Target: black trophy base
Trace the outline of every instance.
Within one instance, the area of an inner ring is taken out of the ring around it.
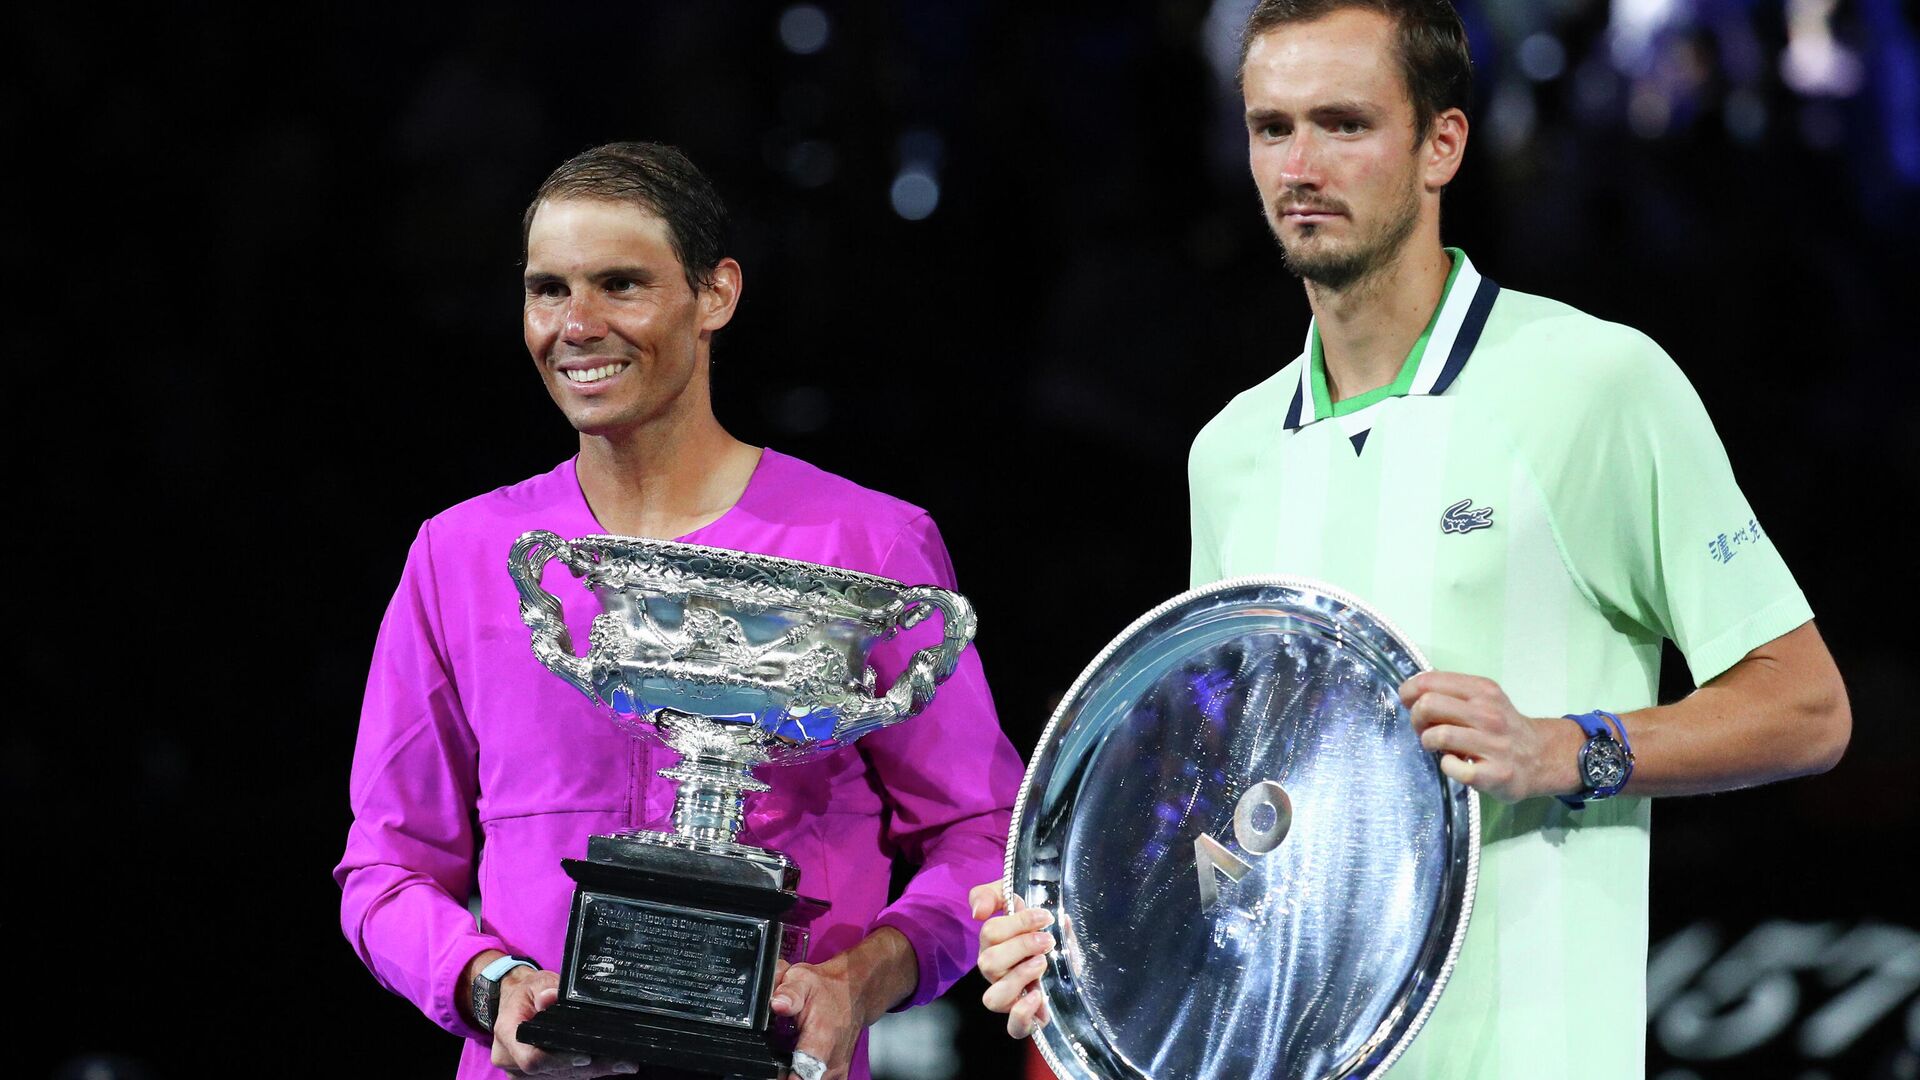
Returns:
[[[719,1032],[693,1032],[678,1028],[656,1027],[632,1015],[608,1015],[609,1010],[560,1002],[520,1025],[517,1039],[550,1051],[582,1052],[604,1060],[635,1061],[651,1067],[676,1070],[687,1078],[742,1077],[754,1080],[779,1080],[790,1066],[791,1052],[775,1049],[766,1038]]]
[[[794,893],[795,875],[746,859],[669,847],[617,836],[591,838],[588,860],[563,860],[563,866],[576,883],[557,1003],[519,1026],[516,1038],[551,1052],[581,1053],[696,1076],[778,1080],[790,1066],[794,1034],[791,1022],[771,1015],[770,998],[777,961],[802,959],[807,927],[827,906]]]

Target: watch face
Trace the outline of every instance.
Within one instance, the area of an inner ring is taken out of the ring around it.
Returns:
[[[498,984],[482,977],[476,977],[473,982],[470,997],[470,1004],[477,1026],[484,1030],[492,1031]]]
[[[1582,762],[1585,782],[1590,790],[1601,790],[1613,787],[1624,781],[1626,774],[1626,766],[1624,756],[1618,744],[1610,739],[1596,738],[1588,743]]]

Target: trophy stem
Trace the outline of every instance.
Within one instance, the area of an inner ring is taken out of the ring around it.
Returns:
[[[678,782],[672,819],[675,834],[687,839],[717,843],[738,844],[738,835],[744,826],[744,800],[747,793],[769,790],[769,785],[753,777],[750,770],[756,762],[692,755],[674,766],[660,771],[658,775]]]

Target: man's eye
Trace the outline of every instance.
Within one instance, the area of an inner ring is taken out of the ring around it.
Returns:
[[[544,299],[551,299],[563,297],[566,293],[564,286],[556,282],[546,282],[534,286],[530,291],[534,296]]]
[[[632,279],[621,278],[615,278],[606,280],[605,287],[608,292],[626,292],[638,286]]]
[[[1261,127],[1260,132],[1263,137],[1271,139],[1283,137],[1289,133],[1289,129],[1280,124],[1268,124]]]
[[[1366,129],[1365,123],[1358,120],[1348,119],[1340,122],[1338,129],[1341,134],[1352,135],[1358,134]]]

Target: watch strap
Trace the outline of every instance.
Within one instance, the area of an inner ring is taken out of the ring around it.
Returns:
[[[471,988],[471,1008],[477,1026],[490,1033],[497,1016],[501,980],[514,969],[523,966],[539,969],[538,962],[530,958],[516,955],[506,955],[495,959],[487,965],[476,975]]]
[[[538,968],[538,963],[530,958],[514,955],[507,955],[495,959],[478,973],[480,978],[497,983],[504,977],[506,973],[516,967],[523,966]]]
[[[1580,753],[1581,775],[1583,790],[1577,795],[1562,795],[1557,798],[1572,809],[1582,809],[1587,801],[1609,798],[1619,793],[1631,777],[1634,760],[1624,723],[1617,715],[1605,710],[1594,710],[1583,714],[1567,714],[1565,718],[1575,721],[1587,736]],[[1585,764],[1589,750],[1597,740],[1605,740],[1618,745],[1624,769],[1616,782],[1600,787],[1588,787]]]

